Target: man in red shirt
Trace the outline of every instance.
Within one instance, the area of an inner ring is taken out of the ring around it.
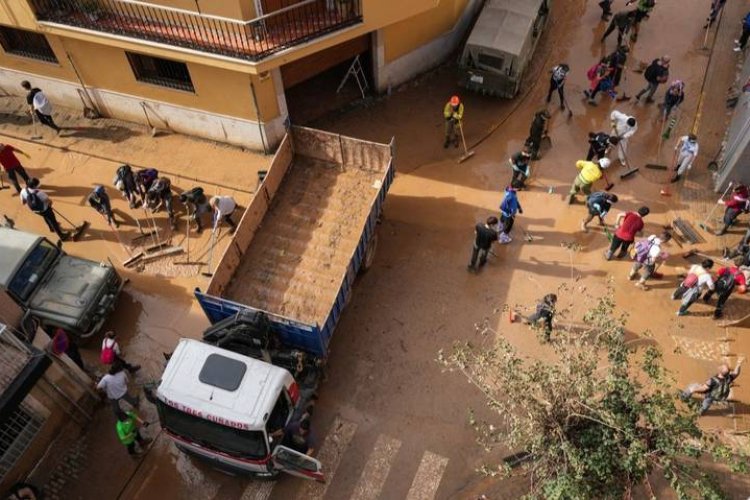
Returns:
[[[619,247],[620,251],[615,258],[622,258],[626,256],[628,251],[629,246],[633,243],[635,236],[641,232],[644,226],[643,218],[651,212],[648,207],[642,206],[635,212],[618,213],[615,223],[616,230],[613,237],[610,248],[605,253],[606,260],[611,260],[615,252]]]
[[[718,235],[723,235],[734,222],[741,213],[746,212],[750,210],[748,198],[749,195],[747,186],[740,184],[734,187],[731,198],[728,200],[719,199],[717,203],[725,205],[726,207],[723,219],[724,226],[714,234]]]
[[[723,307],[736,286],[742,291],[746,290],[747,284],[745,276],[743,272],[737,267],[731,264],[731,266],[718,268],[717,277],[715,281],[715,286],[713,290],[709,289],[705,294],[703,299],[708,304],[715,290],[718,296],[716,307],[713,315],[714,319],[718,319],[722,317],[723,313]]]
[[[16,175],[20,175],[24,180],[27,186],[30,178],[19,160],[14,153],[14,151],[28,158],[30,157],[25,153],[17,149],[10,145],[0,143],[0,162],[7,174],[10,181],[15,188],[18,194],[20,194],[21,189]]]

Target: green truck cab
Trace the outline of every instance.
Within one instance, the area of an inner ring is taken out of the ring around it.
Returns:
[[[125,283],[111,265],[71,256],[42,236],[7,228],[0,228],[0,287],[24,310],[25,316],[33,318],[43,328],[50,330],[58,327],[83,340],[96,334],[114,308],[118,297]]]

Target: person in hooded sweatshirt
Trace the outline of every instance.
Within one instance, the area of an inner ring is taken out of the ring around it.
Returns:
[[[504,244],[512,241],[510,234],[514,223],[515,215],[518,213],[524,213],[517,196],[517,190],[511,186],[507,186],[505,189],[505,194],[500,206],[500,215],[501,231],[498,237],[498,241]]]

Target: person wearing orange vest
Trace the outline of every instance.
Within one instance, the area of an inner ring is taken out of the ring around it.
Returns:
[[[443,148],[447,148],[452,141],[454,147],[459,148],[459,136],[458,129],[462,126],[461,121],[463,117],[464,110],[464,106],[459,97],[454,95],[446,104],[444,107],[443,114],[445,121],[445,136]]]

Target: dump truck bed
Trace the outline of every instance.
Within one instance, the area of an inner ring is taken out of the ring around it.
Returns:
[[[280,338],[288,345],[298,347],[319,355],[326,355],[328,343],[350,293],[353,282],[368,254],[374,251],[375,227],[394,176],[392,145],[378,144],[302,127],[292,127],[279,148],[263,182],[247,209],[230,244],[224,254],[206,293],[196,290],[196,296],[208,318],[214,323],[245,309],[261,311],[267,314]]]
[[[382,173],[365,171],[355,167],[344,167],[301,156],[295,156],[284,182],[276,194],[271,207],[245,256],[235,272],[225,295],[231,300],[311,324],[323,325],[339,290],[342,277],[359,242],[362,227],[377,194]]]

